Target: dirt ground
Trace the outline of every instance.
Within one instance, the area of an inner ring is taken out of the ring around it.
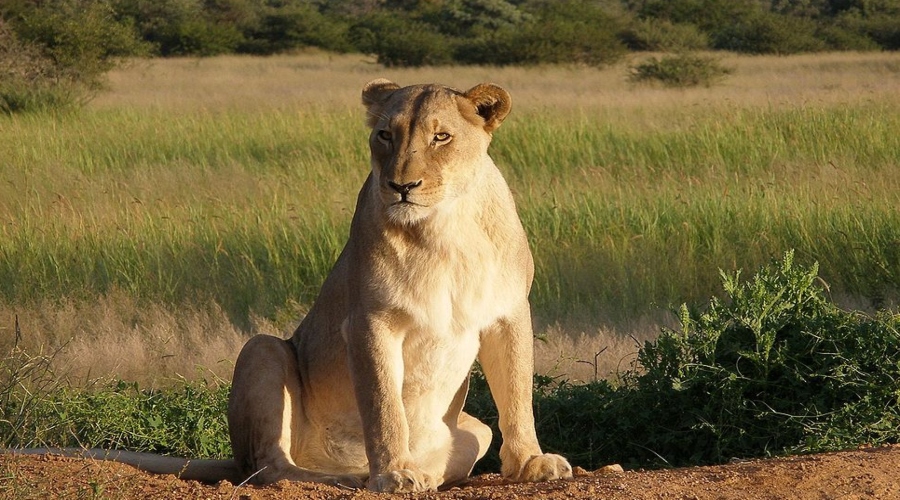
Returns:
[[[476,476],[463,486],[436,493],[399,496],[407,498],[444,500],[505,499],[693,499],[900,499],[900,445],[824,454],[737,462],[728,465],[651,471],[627,471],[621,472],[576,470],[576,477],[571,480],[526,484],[507,484],[495,475]],[[249,486],[237,487],[227,482],[210,485],[163,476],[142,473],[127,465],[55,456],[0,455],[0,498],[124,498],[197,499],[278,499],[282,498],[371,500],[385,496],[364,491],[352,491],[320,485],[283,482],[263,487]]]

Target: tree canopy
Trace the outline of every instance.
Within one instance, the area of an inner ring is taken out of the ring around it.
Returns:
[[[384,64],[407,66],[451,64],[514,64],[575,63],[600,66],[614,62],[629,50],[678,51],[704,49],[760,54],[783,54],[832,50],[897,50],[900,46],[900,0],[253,0],[10,0],[0,7],[0,15],[22,43],[35,44],[50,58],[67,59],[89,47],[103,57],[147,52],[157,56],[210,55],[229,53],[270,54],[311,47],[338,52],[359,52],[374,55]]]

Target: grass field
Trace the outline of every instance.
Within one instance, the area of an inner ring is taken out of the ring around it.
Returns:
[[[0,349],[14,344],[17,318],[22,347],[56,353],[57,370],[76,381],[117,376],[154,384],[176,375],[228,377],[239,345],[254,331],[287,332],[309,306],[345,239],[357,191],[366,174],[368,160],[359,91],[366,81],[383,75],[403,84],[436,81],[462,87],[493,80],[513,93],[513,114],[495,135],[492,154],[513,187],[538,265],[532,298],[538,330],[548,341],[538,345],[541,371],[584,378],[616,369],[636,347],[627,334],[648,339],[670,318],[666,311],[683,302],[696,302],[719,293],[719,270],[751,270],[794,247],[801,262],[817,261],[833,295],[852,307],[889,307],[897,303],[900,276],[900,55],[887,53],[772,57],[725,57],[722,62],[735,72],[718,87],[680,90],[629,85],[625,64],[603,70],[573,67],[385,69],[357,56],[301,55],[264,58],[233,57],[139,61],[110,75],[110,89],[77,114],[0,116]]]

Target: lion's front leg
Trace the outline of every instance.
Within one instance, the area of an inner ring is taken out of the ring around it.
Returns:
[[[537,439],[532,408],[533,340],[529,307],[527,303],[514,315],[500,321],[483,333],[479,358],[499,413],[499,424],[503,440],[501,447],[502,476],[514,481],[539,481],[572,477],[572,468],[566,459],[558,455],[542,453]]]
[[[402,400],[403,372],[402,337],[389,329],[386,322],[374,317],[367,317],[349,321],[346,330],[349,358],[355,394],[362,421],[366,452],[370,473],[368,488],[375,491],[396,493],[437,490],[437,480],[413,464],[409,446],[410,431]]]

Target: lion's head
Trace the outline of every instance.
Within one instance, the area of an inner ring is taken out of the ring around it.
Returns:
[[[480,84],[465,92],[439,85],[416,85],[402,88],[389,80],[380,79],[367,83],[361,95],[368,110],[368,123],[371,128],[370,141],[372,171],[388,220],[403,225],[413,224],[429,216],[441,204],[457,198],[479,182],[478,169],[487,153],[492,131],[498,127],[510,111],[511,98],[505,90],[493,84]]]

